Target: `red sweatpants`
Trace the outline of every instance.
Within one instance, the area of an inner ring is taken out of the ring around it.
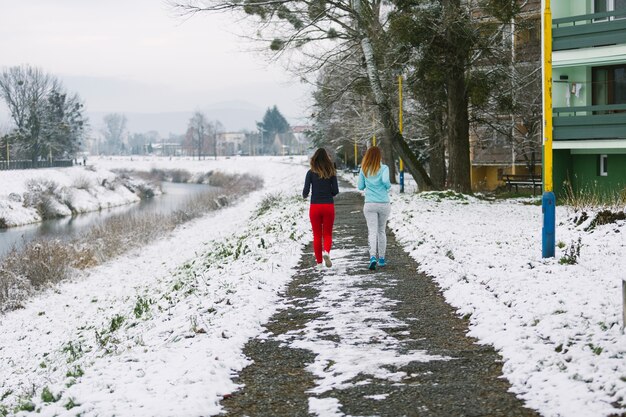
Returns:
[[[313,234],[313,245],[315,256],[317,263],[322,263],[322,251],[330,252],[332,244],[332,233],[335,215],[335,211],[334,204],[311,204],[309,213]]]

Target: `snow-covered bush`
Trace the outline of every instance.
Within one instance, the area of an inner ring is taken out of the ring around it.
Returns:
[[[24,195],[24,206],[35,208],[43,220],[50,219],[71,215],[71,210],[61,202],[62,198],[62,189],[57,182],[46,179],[41,178],[30,180],[27,184],[27,191]]]

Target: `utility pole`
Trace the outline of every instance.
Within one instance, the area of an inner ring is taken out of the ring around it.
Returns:
[[[553,191],[553,156],[552,141],[553,137],[552,114],[552,17],[550,7],[550,0],[544,0],[543,21],[543,102],[544,128],[543,159],[544,173],[543,171],[544,190],[542,201],[543,222],[542,233],[542,258],[555,257],[555,195]]]
[[[402,101],[403,103],[402,96],[402,75],[399,75],[398,78],[399,106],[399,118],[398,116],[399,124],[399,131],[402,136],[403,133],[403,116]],[[402,158],[399,158],[399,171],[400,193],[404,193],[404,166]]]

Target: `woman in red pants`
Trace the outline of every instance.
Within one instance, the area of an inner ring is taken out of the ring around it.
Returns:
[[[332,243],[332,233],[335,214],[333,197],[339,193],[335,167],[324,148],[319,148],[310,160],[310,170],[307,172],[302,196],[306,199],[311,191],[310,209],[309,213],[313,234],[313,246],[318,269],[323,268],[322,260],[327,268],[332,266],[330,255]]]

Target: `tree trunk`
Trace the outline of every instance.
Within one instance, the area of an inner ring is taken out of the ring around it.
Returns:
[[[411,150],[399,131],[391,110],[391,106],[382,89],[380,80],[378,76],[378,69],[374,57],[373,49],[370,41],[368,37],[364,35],[360,43],[361,48],[364,55],[369,82],[378,111],[385,130],[385,136],[389,137],[392,148],[399,157],[402,158],[408,171],[416,181],[421,191],[432,189],[433,185],[431,180],[427,172]],[[357,11],[360,9],[360,0],[356,0],[355,4]]]
[[[443,135],[443,128],[442,115],[440,111],[434,111],[430,113],[428,122],[429,138],[429,166],[430,176],[435,188],[440,189],[445,188],[446,180],[445,147],[445,141]]]
[[[447,132],[449,159],[448,186],[456,191],[464,193],[471,193],[469,146],[469,122],[467,89],[465,77],[465,65],[468,54],[461,30],[457,27],[462,24],[462,17],[460,11],[460,0],[443,0],[446,29],[446,37],[448,48],[446,79],[447,93]]]
[[[469,151],[469,135],[468,102],[465,81],[465,75],[463,71],[456,71],[452,68],[447,82],[448,88],[448,142],[449,160],[448,183],[449,187],[459,192],[471,194],[470,164]]]
[[[381,141],[380,146],[382,150],[383,157],[383,161],[389,168],[390,180],[392,184],[397,184],[396,178],[395,159],[393,150],[391,146],[391,139],[386,137],[385,136],[385,140]]]

